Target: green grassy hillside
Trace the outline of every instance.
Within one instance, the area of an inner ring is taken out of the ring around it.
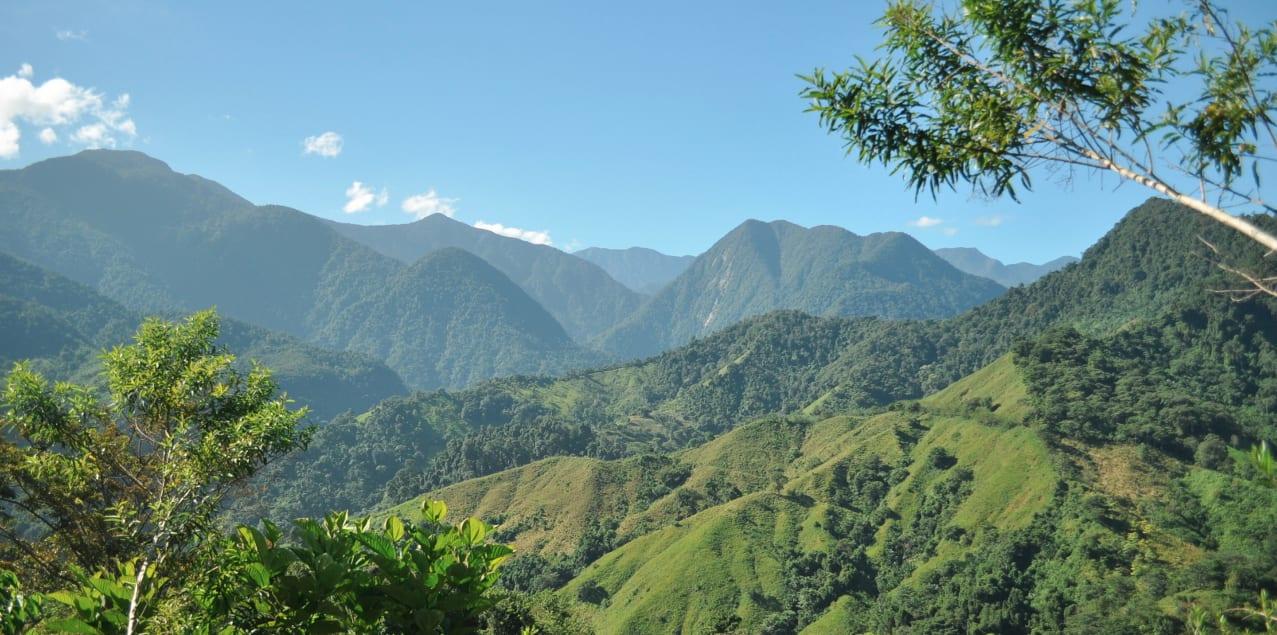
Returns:
[[[1232,234],[1164,201],[1153,200],[1132,211],[1078,263],[951,319],[942,321],[818,318],[795,312],[780,312],[754,318],[644,361],[550,379],[518,378],[490,382],[461,393],[417,395],[413,400],[474,402],[466,418],[416,423],[422,435],[441,425],[470,431],[421,457],[390,457],[388,486],[354,498],[364,507],[411,498],[421,492],[556,455],[576,455],[607,459],[645,452],[667,452],[703,443],[746,420],[771,413],[821,416],[880,407],[901,399],[917,399],[937,391],[1006,355],[1015,344],[1063,324],[1085,333],[1102,334],[1131,323],[1154,319],[1175,308],[1228,304],[1207,291],[1228,283],[1196,252],[1202,235],[1231,252],[1250,254]],[[958,388],[948,394],[956,406],[967,400]]]
[[[501,536],[519,552],[507,571],[507,585],[527,591],[548,589],[579,606],[600,633],[743,632],[1018,632],[1036,629],[1095,632],[1178,628],[1191,601],[1218,609],[1241,601],[1274,579],[1277,494],[1255,484],[1214,435],[1230,428],[1251,439],[1271,432],[1243,415],[1269,401],[1267,382],[1239,386],[1236,380],[1270,375],[1272,313],[1261,307],[1214,308],[1206,319],[1178,313],[1083,343],[1048,334],[923,400],[896,404],[882,413],[830,417],[764,417],[684,452],[609,461],[557,457],[450,486],[424,495],[499,523]],[[1121,418],[1125,396],[1114,396],[1099,420],[1059,419],[1062,393],[1081,382],[1101,392],[1110,376],[1085,370],[1121,363],[1141,380],[1142,394],[1156,395],[1174,385],[1191,390],[1171,411],[1182,420],[1170,435],[1145,437]],[[1209,351],[1227,351],[1241,341],[1256,347],[1254,358],[1214,366]],[[1085,423],[1108,434],[1078,437],[1071,427]],[[1167,371],[1140,376],[1137,359]],[[1208,418],[1219,409],[1240,414],[1230,419]],[[1191,385],[1205,377],[1214,385]]]

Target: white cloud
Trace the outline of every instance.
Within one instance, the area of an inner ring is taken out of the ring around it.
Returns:
[[[941,231],[947,236],[954,236],[959,232],[958,228],[954,227],[946,227]]]
[[[548,230],[539,231],[529,230],[505,226],[499,223],[488,223],[481,220],[473,224],[476,228],[489,231],[504,236],[516,238],[535,244],[544,245],[553,245]]]
[[[440,197],[435,189],[431,188],[427,192],[408,197],[401,203],[401,208],[404,212],[414,215],[418,220],[434,214],[441,214],[450,218],[454,216],[456,211],[454,204],[460,199]]]
[[[384,206],[389,200],[388,192],[384,187],[380,192],[376,192],[370,187],[359,181],[354,181],[350,187],[345,190],[347,201],[343,208],[344,213],[352,214],[366,211],[375,205],[379,207]]]
[[[82,41],[87,40],[88,33],[84,30],[59,30],[55,32],[56,38],[63,41],[77,40]]]
[[[41,142],[47,145],[56,143],[58,139],[57,133],[51,128],[46,127],[40,131],[39,138]]]
[[[933,217],[926,216],[924,215],[915,220],[909,222],[910,225],[921,229],[925,229],[937,226],[944,222],[942,219]]]
[[[988,227],[997,227],[1004,223],[1006,219],[1004,216],[995,214],[996,215],[984,216],[978,217],[974,220],[975,224]]]
[[[338,133],[331,131],[326,131],[319,135],[306,137],[303,141],[304,154],[313,154],[329,158],[338,156],[342,152],[343,146],[343,139]]]
[[[108,102],[102,94],[90,88],[78,86],[62,78],[54,78],[37,85],[32,82],[33,71],[24,64],[17,74],[0,78],[0,158],[11,158],[19,154],[21,134],[20,123],[51,129],[58,127],[77,127],[71,139],[90,147],[114,147],[122,138],[131,138],[137,135],[136,125],[127,113],[130,101],[127,94]],[[48,136],[41,130],[40,139],[45,140]]]

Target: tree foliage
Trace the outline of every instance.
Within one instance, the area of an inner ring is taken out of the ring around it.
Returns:
[[[803,92],[825,128],[841,137],[862,162],[881,162],[900,174],[919,193],[970,184],[983,194],[1016,196],[1017,188],[1030,188],[1037,166],[1108,172],[1151,189],[1239,231],[1270,250],[1277,249],[1277,237],[1250,220],[1225,210],[1231,203],[1270,213],[1277,209],[1259,198],[1263,163],[1277,158],[1277,92],[1267,80],[1277,68],[1277,29],[1230,21],[1223,7],[1210,0],[1192,3],[1185,14],[1155,19],[1138,32],[1129,22],[1121,0],[962,0],[959,11],[944,11],[923,0],[893,1],[879,22],[886,32],[881,56],[832,75],[820,69],[803,78],[809,85]],[[1276,281],[1252,277],[1250,281],[1273,294]]]

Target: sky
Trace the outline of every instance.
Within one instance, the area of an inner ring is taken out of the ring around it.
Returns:
[[[176,170],[212,178],[257,204],[282,204],[330,219],[363,224],[407,223],[429,213],[444,213],[472,225],[565,249],[643,246],[678,255],[699,253],[746,218],[842,226],[854,232],[908,231],[930,247],[972,246],[1007,262],[1078,255],[1152,192],[1110,177],[1084,177],[1067,184],[1043,175],[1020,201],[982,199],[966,190],[918,199],[899,177],[844,156],[841,141],[824,133],[800,96],[798,73],[848,67],[857,55],[872,56],[881,36],[873,24],[885,5],[875,0],[781,2],[737,1],[364,3],[272,2],[165,3],[137,0],[70,2],[11,0],[0,6],[0,170],[93,147],[131,148],[163,160]],[[1272,0],[1236,0],[1226,3],[1240,18],[1272,21],[1277,15]]]

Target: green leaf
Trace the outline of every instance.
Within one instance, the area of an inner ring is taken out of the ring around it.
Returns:
[[[487,533],[487,528],[482,521],[472,517],[464,521],[460,528],[461,534],[470,545],[479,544]]]
[[[392,541],[398,542],[405,536],[405,527],[403,522],[396,516],[391,516],[386,520],[385,527],[386,533]]]
[[[395,559],[397,555],[394,544],[389,539],[382,535],[378,534],[359,534],[358,540],[375,553],[387,559]]]
[[[271,578],[271,573],[265,566],[259,563],[251,563],[246,568],[245,572],[254,583],[260,588],[265,588],[269,586]]]
[[[78,619],[68,619],[54,620],[46,623],[45,627],[54,632],[71,633],[78,633],[90,635],[100,635],[100,631],[87,623]]]
[[[422,503],[422,514],[425,519],[437,523],[442,522],[446,515],[447,511],[447,505],[443,501],[433,500],[429,500]]]

